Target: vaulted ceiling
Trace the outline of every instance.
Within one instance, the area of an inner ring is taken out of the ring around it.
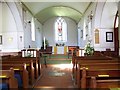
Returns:
[[[42,24],[49,19],[53,17],[64,16],[62,17],[67,17],[73,20],[74,20],[77,24],[85,12],[87,8],[88,8],[91,3],[89,2],[36,2],[32,1],[30,2],[30,0],[29,1],[29,2],[25,2],[25,0],[22,0],[24,5],[29,9],[34,16],[34,17],[38,19]]]

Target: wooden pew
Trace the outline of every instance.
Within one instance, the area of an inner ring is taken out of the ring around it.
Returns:
[[[89,64],[87,65],[92,64],[94,67],[94,64],[99,63],[103,64],[101,63],[105,64],[103,63],[120,63],[120,61],[118,60],[82,60],[76,63],[78,64],[76,65],[73,75],[74,73],[75,84],[77,84],[77,79],[78,81],[77,76],[78,75],[77,72],[79,69],[79,67],[77,67],[81,64],[82,65]],[[104,66],[103,65],[103,67],[104,67]]]
[[[72,71],[73,77],[74,75],[77,70],[77,65],[78,61],[80,63],[89,62],[87,63],[92,62],[90,63],[97,62],[104,62],[105,61],[106,63],[106,60],[112,60],[113,59],[108,57],[102,56],[73,56],[74,58],[72,60],[73,66]],[[107,61],[107,62],[108,62],[109,61]],[[75,83],[76,83],[76,82],[75,81]]]
[[[107,60],[110,59],[108,60],[112,59],[112,57],[100,56],[72,56],[72,60],[73,66],[74,67],[77,62],[77,61],[82,60],[95,60],[95,59],[99,60],[103,59]]]
[[[2,60],[10,58],[11,55],[3,55],[5,56],[1,56],[1,58]]]
[[[101,63],[87,64],[78,64],[77,77],[77,81],[78,87],[85,88],[91,86],[88,84],[87,86],[87,82],[88,83],[90,82],[86,79],[94,76],[96,76],[96,77],[100,74],[105,75],[103,74],[107,75],[106,74],[111,76],[109,77],[114,77],[115,75],[114,76],[115,72],[117,77],[118,76],[120,75],[120,71],[119,67],[120,63],[111,63],[107,62],[109,63]]]
[[[17,52],[20,54],[16,56],[10,55],[8,55],[2,56],[2,60],[6,60],[7,59],[12,60],[10,59],[19,60],[23,60],[21,59],[26,60],[33,60],[33,65],[35,69],[35,75],[34,75],[36,79],[38,78],[41,73],[40,70],[41,72],[40,58],[40,54],[39,50],[33,49],[25,49],[21,50],[21,52]],[[29,57],[26,56],[27,52],[28,53],[32,55]],[[23,57],[22,58],[22,56],[23,56]]]
[[[8,84],[8,88],[11,89],[16,88],[17,89],[18,88],[18,84],[17,80],[14,76],[14,72],[13,68],[8,69],[10,70],[0,70],[0,83],[2,84],[3,83],[7,83]]]
[[[22,59],[26,60],[24,59],[29,60],[33,60],[33,65],[35,69],[35,76],[36,80],[39,76],[40,74],[41,76],[41,70],[40,57],[40,52],[38,50],[34,49],[26,49],[28,50],[24,49],[20,51],[23,51],[21,52],[21,56],[14,56],[16,57],[12,56],[9,58],[16,59],[21,59],[22,61]],[[31,54],[31,56],[26,56],[26,52],[27,53]],[[22,56],[22,54],[23,54],[23,55]]]
[[[72,56],[72,63],[74,64],[76,58],[83,58],[90,57],[94,59],[93,57],[98,57],[96,56],[101,57],[107,57],[105,56],[99,51],[94,51],[93,55],[91,56],[85,56],[84,53],[84,49],[77,49],[76,52],[77,53]],[[110,57],[109,56],[109,58],[110,58]]]
[[[23,64],[1,64],[0,67],[2,67],[2,70],[7,70],[11,68],[12,67],[15,73],[15,74],[19,74],[22,78],[22,85],[23,83],[22,87],[24,88],[28,88],[29,87],[29,83],[28,72],[26,69],[26,64],[25,63]]]
[[[99,81],[99,79],[96,79],[99,77],[93,76],[92,78],[91,76],[90,87],[90,88],[94,89],[101,88],[110,88],[108,89],[113,88],[117,88],[115,87],[120,88],[120,76],[117,80],[116,78],[114,79],[110,79],[106,78],[105,80],[104,75],[102,78],[101,76]],[[107,76],[106,75],[106,77],[107,77]],[[118,77],[118,76],[117,75],[117,77]]]
[[[101,51],[102,54],[106,56],[117,57],[116,52],[114,51]]]
[[[93,61],[102,60],[113,60],[113,58],[112,57],[100,56],[73,56],[72,62],[73,64],[73,69],[77,64],[77,62],[81,62],[82,59],[83,63],[86,59],[86,61],[95,60]]]
[[[73,65],[75,66],[76,63],[80,61],[78,60],[112,60],[113,58],[112,57],[100,56],[73,56],[74,58],[72,60]]]
[[[39,57],[12,57],[10,58],[9,59],[9,61],[14,61],[12,60],[19,61],[28,61],[32,60],[33,62],[33,66],[35,70],[34,73],[35,79],[37,79],[39,77],[41,69],[40,71],[40,62],[38,58]],[[8,59],[7,59],[7,60],[8,60]]]
[[[34,72],[35,75],[34,75],[36,79],[40,76],[41,72],[41,67],[39,57],[23,57],[19,60],[23,59],[24,60],[33,60],[33,66],[35,70],[35,74]]]
[[[21,64],[26,63],[27,68],[29,76],[29,82],[31,85],[34,84],[35,79],[34,76],[34,72],[33,61],[31,60],[32,61],[26,60],[20,60],[22,61],[14,60],[4,60],[3,59],[2,64]]]

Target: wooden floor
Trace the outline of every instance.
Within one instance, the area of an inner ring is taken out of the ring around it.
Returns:
[[[39,80],[38,80],[34,86],[34,88],[39,88],[41,90],[48,88],[54,90],[52,89],[59,88],[75,88],[72,78],[72,71],[71,73],[72,69],[72,64],[51,64],[47,65],[47,69],[43,64],[42,67],[42,75]]]

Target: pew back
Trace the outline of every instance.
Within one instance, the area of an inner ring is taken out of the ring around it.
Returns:
[[[7,70],[0,70],[0,77],[1,75],[0,79],[0,83],[5,83],[3,82],[8,83],[10,89],[11,88],[18,88],[18,83],[15,77],[14,76],[14,71],[12,67],[11,69]]]
[[[79,64],[78,66],[77,77],[77,81],[78,87],[80,87],[85,88],[90,86],[86,84],[88,83],[86,83],[86,82],[90,83],[87,81],[87,77],[94,77],[92,76],[98,77],[99,75],[103,75],[111,77],[119,77],[120,73],[120,70],[118,66],[120,65],[120,63],[96,63],[92,64]]]
[[[29,81],[28,83],[29,80],[28,75],[28,71],[26,69],[26,64],[3,64],[1,65],[0,65],[2,68],[2,70],[7,70],[12,67],[15,73],[15,74],[19,74],[22,79],[22,83],[23,83],[22,87],[24,88],[28,88],[29,83],[28,85]],[[20,82],[20,84],[21,84],[21,83]]]
[[[34,76],[34,72],[33,61],[31,60],[32,61],[26,60],[19,60],[21,61],[15,60],[4,60],[3,59],[2,64],[21,64],[26,63],[27,68],[29,76],[29,83],[32,84],[33,84],[35,80]]]

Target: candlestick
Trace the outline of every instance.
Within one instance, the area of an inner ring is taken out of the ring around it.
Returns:
[[[44,49],[46,49],[45,44],[45,36],[44,39]]]

